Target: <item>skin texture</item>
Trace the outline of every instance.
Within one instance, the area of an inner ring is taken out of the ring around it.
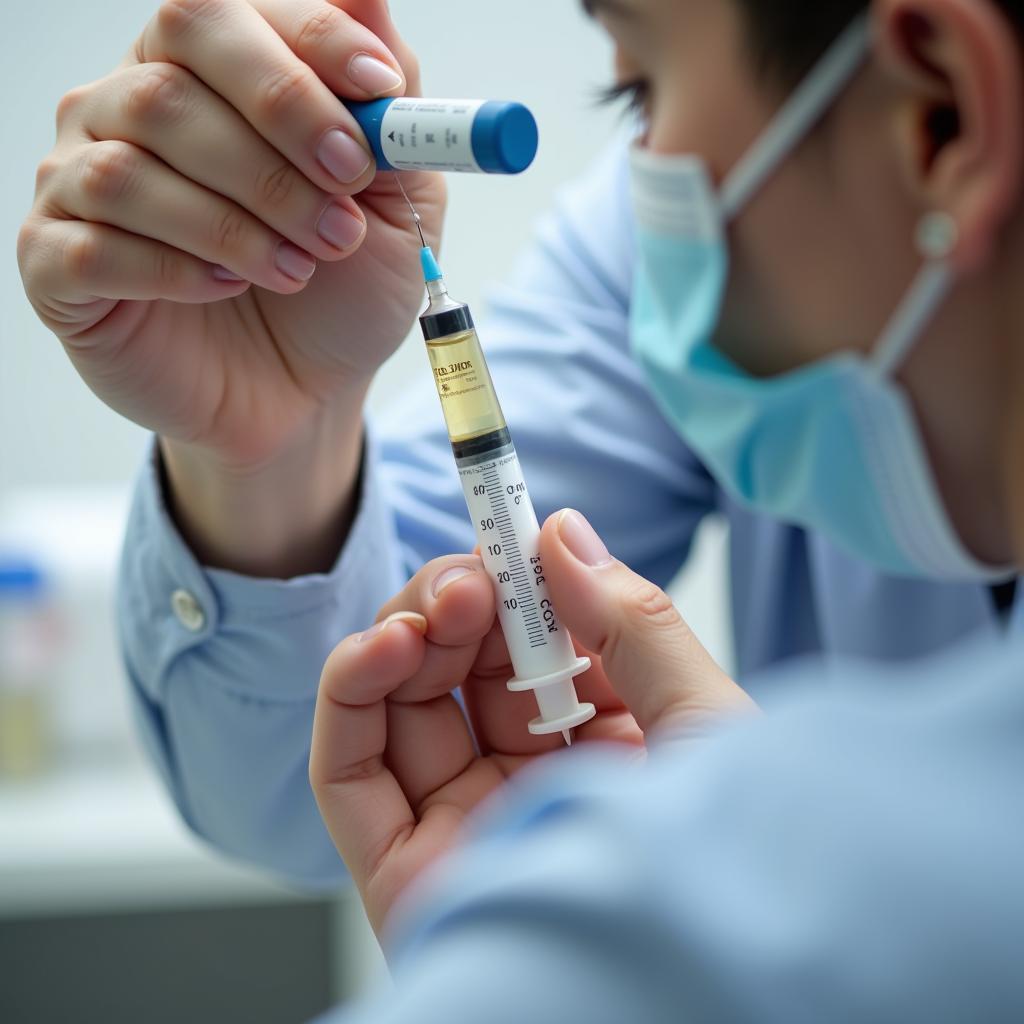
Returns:
[[[1024,519],[1021,512],[1022,366],[1016,339],[1024,325],[1020,280],[1024,265],[1020,211],[1022,108],[1021,56],[1002,13],[984,0],[879,0],[872,8],[875,39],[871,60],[825,121],[731,227],[734,268],[718,345],[758,376],[783,372],[845,348],[868,351],[922,263],[913,242],[916,225],[928,211],[945,211],[957,222],[959,238],[951,260],[959,278],[955,292],[899,376],[917,411],[937,476],[963,539],[983,558],[1024,561]],[[316,715],[310,778],[322,812],[379,932],[396,897],[417,874],[455,842],[464,816],[528,760],[557,749],[558,740],[535,741],[525,728],[535,709],[503,691],[512,671],[493,614],[493,588],[476,560],[456,556],[429,565],[381,611],[382,631],[342,642],[324,668]],[[713,722],[756,710],[746,696],[711,660],[662,592],[614,560],[574,513],[549,519],[542,534],[542,556],[557,611],[594,668],[578,681],[582,699],[597,703],[599,716],[577,738],[644,744],[660,730],[698,734]],[[647,83],[647,146],[660,153],[700,152],[720,181],[766,125],[786,94],[756,75],[739,15],[728,0],[617,0],[593,6],[615,41],[618,77]],[[453,563],[473,570],[435,598],[429,582]],[[480,747],[479,756],[450,690],[461,684]],[[958,130],[948,137],[934,134],[936,109],[955,114]]]

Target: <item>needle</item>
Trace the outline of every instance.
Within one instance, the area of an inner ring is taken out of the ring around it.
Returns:
[[[413,216],[414,222],[421,241],[422,247],[426,249],[427,245],[422,231],[421,222],[421,218],[411,201],[403,185],[398,172],[395,172],[395,180]]]

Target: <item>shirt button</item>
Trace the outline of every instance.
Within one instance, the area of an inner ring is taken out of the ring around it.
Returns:
[[[191,632],[198,632],[203,629],[206,621],[205,613],[196,598],[189,592],[179,588],[171,596],[171,607],[175,616],[183,627]]]

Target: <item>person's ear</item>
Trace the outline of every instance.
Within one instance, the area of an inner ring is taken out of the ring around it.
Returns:
[[[925,214],[944,214],[956,227],[955,237],[950,239],[948,259],[961,274],[982,268],[990,258],[1004,224],[1019,202],[1024,164],[1024,77],[1020,36],[994,0],[875,0],[873,10],[879,53],[899,99],[895,130],[907,184]]]

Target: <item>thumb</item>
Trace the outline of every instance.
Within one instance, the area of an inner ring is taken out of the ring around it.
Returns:
[[[666,593],[613,558],[585,518],[573,509],[552,516],[542,529],[541,550],[545,574],[558,615],[575,639],[587,650],[599,656],[609,682],[636,719],[644,733],[665,728],[698,729],[710,719],[755,711],[757,705],[723,672],[693,634]]]

